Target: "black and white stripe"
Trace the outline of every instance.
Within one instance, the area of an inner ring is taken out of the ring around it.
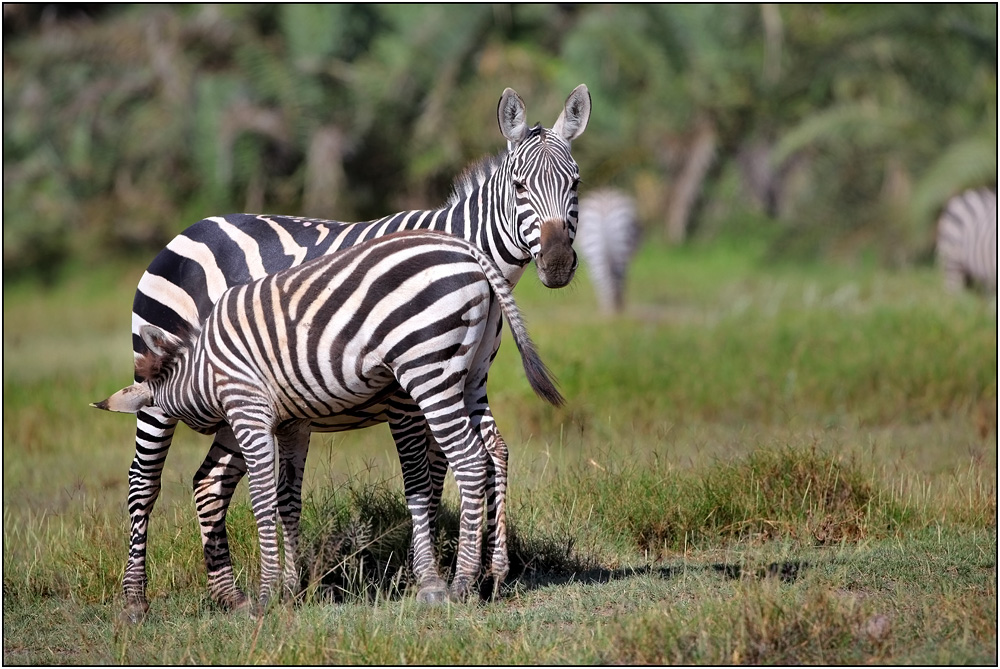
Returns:
[[[638,247],[639,231],[636,205],[633,198],[619,189],[606,188],[589,192],[580,199],[577,237],[575,245],[583,259],[600,307],[606,313],[620,312],[624,305],[624,294],[628,267]]]
[[[198,327],[225,289],[398,230],[428,229],[446,232],[473,242],[490,257],[513,286],[533,259],[541,282],[553,288],[568,284],[574,274],[577,258],[571,246],[576,233],[578,168],[570,153],[570,143],[584,131],[590,114],[590,94],[583,84],[572,92],[552,129],[527,127],[523,100],[508,88],[497,106],[500,129],[507,142],[507,151],[469,171],[458,183],[454,196],[441,209],[403,212],[360,224],[292,217],[241,214],[206,218],[181,233],[154,259],[140,281],[133,305],[133,349],[138,360],[147,350],[138,332],[149,323],[175,335]],[[415,516],[424,515],[432,527],[448,465],[429,438],[426,422],[415,403],[401,391],[383,399],[375,398],[336,416],[313,420],[310,430],[347,431],[388,421],[399,453],[407,502]],[[137,415],[136,452],[129,474],[130,551],[123,579],[127,618],[137,620],[149,609],[146,597],[146,559],[149,517],[160,490],[160,476],[176,423],[152,406]],[[211,596],[225,606],[239,605],[246,599],[235,586],[224,520],[231,497],[246,468],[231,430],[220,429],[205,460],[193,479]],[[499,581],[507,573],[505,523],[506,450],[482,389],[478,396],[481,431],[493,458],[494,475],[488,483],[488,560]],[[494,349],[499,346],[500,322],[494,325]],[[422,525],[414,527],[414,542],[421,541]]]
[[[148,377],[95,406],[129,412],[150,405],[202,432],[213,433],[224,423],[232,427],[248,470],[252,506],[258,528],[261,554],[260,608],[274,595],[280,579],[277,522],[280,516],[285,553],[284,592],[296,594],[300,582],[297,562],[302,475],[311,422],[350,411],[401,389],[419,406],[432,437],[454,471],[461,498],[459,547],[451,594],[457,601],[466,599],[479,573],[489,453],[478,427],[479,399],[495,349],[495,325],[503,313],[513,333],[528,379],[538,395],[558,406],[563,401],[535,350],[513,300],[510,286],[489,257],[470,243],[442,233],[405,231],[377,239],[231,289],[222,294],[193,343],[146,324],[138,333],[150,350],[138,364]],[[448,593],[436,570],[432,545],[414,546],[415,561],[434,579],[420,583],[422,590],[444,598]],[[285,491],[278,491],[278,453],[289,484]]]
[[[942,270],[946,286],[952,290],[958,291],[964,286],[975,286],[988,293],[997,293],[997,197],[995,191],[982,188],[976,190],[970,189],[950,199],[946,205],[938,221],[936,250],[938,263]]]

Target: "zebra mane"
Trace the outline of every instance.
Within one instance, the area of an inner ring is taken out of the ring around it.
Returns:
[[[147,348],[135,361],[135,374],[137,380],[150,380],[159,376],[167,365],[176,358],[179,351],[184,348],[190,348],[195,342],[201,328],[196,328],[185,322],[178,329],[179,343],[166,351],[165,355],[158,355]]]
[[[454,205],[471,195],[475,190],[483,186],[492,175],[496,173],[507,154],[506,149],[496,154],[482,158],[468,166],[463,171],[453,182],[450,196],[444,206],[449,207]],[[540,123],[537,124],[529,130],[528,137],[540,135],[544,129]]]
[[[454,205],[471,195],[477,189],[484,185],[493,174],[497,172],[503,160],[507,154],[506,149],[497,154],[479,159],[465,168],[452,184],[452,190],[444,206],[449,207]]]
[[[147,351],[137,358],[135,362],[135,375],[137,380],[146,381],[156,378],[163,369],[164,358],[156,355],[151,350],[145,350]]]

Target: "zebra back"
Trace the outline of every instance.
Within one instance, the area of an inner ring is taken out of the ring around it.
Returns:
[[[468,326],[463,317],[465,306],[456,303],[454,312],[432,313],[414,301],[426,294],[445,302],[456,288],[485,278],[511,328],[529,382],[538,396],[557,406],[564,402],[528,334],[509,285],[491,259],[472,244],[449,235],[427,231],[403,231],[367,242],[227,290],[220,298],[201,331],[188,342],[171,337],[175,344],[144,355],[144,372],[161,408],[198,431],[216,427],[225,413],[213,383],[216,373],[243,387],[249,398],[262,392],[282,404],[291,416],[312,418],[328,416],[352,407],[352,390],[343,398],[316,392],[317,388],[349,388],[353,382],[346,369],[355,369],[357,379],[375,350],[377,359],[420,340],[407,333],[413,329],[433,338]],[[427,272],[434,266],[449,268],[446,282],[431,290],[423,277],[443,275],[440,271]],[[479,279],[463,271],[461,257],[482,269]],[[337,332],[336,339],[326,340],[327,332]],[[373,331],[361,326],[378,322]],[[384,314],[374,321],[372,314]]]
[[[162,408],[200,432],[216,428],[224,412],[213,386],[213,371],[231,379],[244,379],[248,393],[261,393],[259,383],[265,379],[266,392],[296,405],[301,397],[307,397],[315,381],[307,383],[302,379],[322,379],[324,366],[317,358],[320,335],[295,343],[303,324],[322,333],[334,317],[340,324],[336,332],[351,334],[332,343],[340,357],[330,362],[360,369],[371,347],[385,346],[389,331],[402,325],[400,313],[420,319],[421,327],[447,328],[456,319],[440,314],[423,313],[411,304],[418,292],[427,288],[421,279],[432,264],[451,268],[448,273],[457,273],[448,290],[454,290],[455,280],[467,285],[474,278],[461,272],[460,258],[478,265],[511,330],[529,383],[538,396],[558,407],[565,401],[531,340],[510,286],[490,257],[466,240],[433,231],[404,231],[381,237],[226,290],[208,315],[203,328],[183,338],[167,335],[139,359],[138,370],[161,397]],[[324,417],[338,412],[324,397],[313,397],[297,408],[310,417]],[[362,334],[361,324],[374,313],[394,314],[381,320],[374,333]],[[353,408],[345,399],[342,408]]]

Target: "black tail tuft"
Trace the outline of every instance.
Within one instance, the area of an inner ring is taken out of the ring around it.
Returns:
[[[565,400],[556,387],[555,381],[551,373],[537,353],[530,339],[522,343],[515,336],[515,341],[521,354],[522,362],[528,381],[537,395],[555,406],[560,407],[565,404]]]

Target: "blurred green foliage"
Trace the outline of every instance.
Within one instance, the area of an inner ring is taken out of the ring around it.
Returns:
[[[551,125],[570,89],[584,81],[595,103],[590,127],[574,148],[587,188],[611,183],[635,192],[645,226],[676,241],[694,235],[707,239],[765,231],[775,257],[876,257],[886,264],[910,263],[928,257],[937,210],[959,188],[996,183],[997,5],[181,5],[4,5],[3,258],[5,279],[33,273],[52,281],[66,261],[96,262],[121,252],[152,254],[182,228],[205,216],[244,209],[354,220],[443,203],[452,180],[468,162],[504,146],[495,121],[495,104],[508,85],[526,100],[530,121]]]

